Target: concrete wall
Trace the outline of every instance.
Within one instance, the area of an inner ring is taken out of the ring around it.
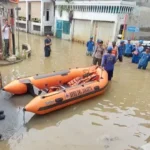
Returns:
[[[41,11],[41,2],[31,2],[31,18],[39,18],[40,20],[41,17],[41,13],[40,15]]]
[[[148,0],[123,0],[126,1],[136,1],[137,5],[140,6],[150,7],[150,1]]]
[[[139,33],[135,33],[135,39],[141,39],[150,40],[150,21],[149,17],[150,13],[150,8],[146,7],[138,7],[139,14],[135,14],[135,13],[129,16],[128,23],[129,26],[135,26],[140,28],[140,32]],[[131,37],[131,33],[127,33],[126,35],[127,37]]]
[[[26,17],[26,2],[20,2],[18,5],[19,8],[20,6],[21,10],[19,12],[19,16]]]

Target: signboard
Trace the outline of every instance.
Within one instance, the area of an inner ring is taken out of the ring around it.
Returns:
[[[19,0],[9,0],[9,2],[18,4],[19,2]]]
[[[128,28],[127,26],[127,31],[130,32],[139,32],[140,30],[138,27],[130,26]]]

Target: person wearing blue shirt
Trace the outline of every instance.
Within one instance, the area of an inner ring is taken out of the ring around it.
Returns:
[[[119,46],[118,47],[118,58],[121,63],[123,60],[123,55],[125,50],[124,41],[121,41]]]
[[[95,45],[93,41],[93,37],[90,37],[90,40],[87,42],[86,47],[87,45],[87,50],[86,54],[92,56],[94,48],[94,44]]]
[[[132,57],[132,52],[134,48],[132,44],[131,45],[131,41],[132,40],[128,39],[128,42],[125,46],[125,52],[124,56],[128,57]]]
[[[110,82],[113,76],[114,66],[114,65],[116,62],[116,58],[112,53],[111,55],[113,48],[114,47],[109,46],[107,49],[107,53],[103,55],[102,62],[102,68],[103,66],[106,71],[107,71],[108,75],[108,79]]]
[[[150,49],[149,46],[146,50],[146,52],[143,52],[141,55],[141,59],[139,60],[138,69],[142,69],[141,68],[145,70],[147,66],[149,61],[150,61]]]
[[[132,59],[132,63],[134,63],[138,64],[141,57],[142,52],[144,51],[144,47],[142,46],[143,42],[141,39],[139,42],[139,45],[135,47],[135,51],[133,53]]]

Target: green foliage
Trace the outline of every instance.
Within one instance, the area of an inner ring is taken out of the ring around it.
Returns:
[[[26,21],[26,17],[20,16],[19,15],[18,19],[24,21]]]
[[[40,23],[42,21],[38,18],[33,18],[31,19],[33,23],[34,22]]]
[[[62,17],[62,13],[63,11],[67,11],[68,13],[72,10],[70,8],[64,5],[60,6],[59,5],[59,9],[60,17]],[[73,1],[74,0],[65,0],[65,2],[69,3]]]

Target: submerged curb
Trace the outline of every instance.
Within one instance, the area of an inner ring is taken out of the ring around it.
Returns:
[[[23,59],[19,60],[18,60],[11,62],[4,60],[0,60],[0,66],[6,66],[18,63],[23,61]]]

